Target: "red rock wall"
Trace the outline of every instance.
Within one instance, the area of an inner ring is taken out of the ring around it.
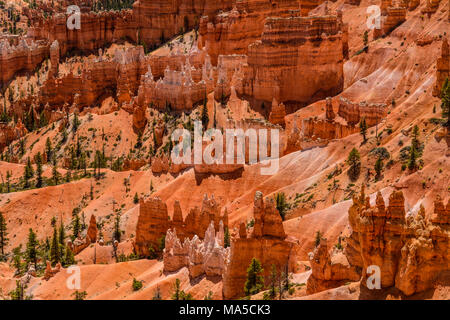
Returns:
[[[266,17],[276,16],[279,17],[288,17],[299,14],[299,2],[296,0],[284,0],[276,2],[265,0],[245,0],[243,1],[236,1],[233,10],[213,16],[203,17],[200,22],[199,35],[199,48],[206,47],[211,58],[213,65],[217,65],[219,55],[240,54],[247,54],[248,45],[261,38],[262,33]]]
[[[243,92],[255,105],[259,105],[263,102],[267,105],[271,104],[273,98],[285,105],[288,113],[293,112],[300,107],[329,96],[334,96],[343,90],[343,43],[340,20],[333,16],[321,17],[267,18],[261,41],[250,45],[248,51],[248,65],[244,70]]]
[[[441,57],[437,59],[436,66],[436,82],[433,91],[433,96],[440,96],[442,88],[444,83],[448,77],[450,81],[450,53],[448,41],[445,37],[442,44]]]
[[[10,80],[20,72],[30,72],[36,69],[40,63],[49,56],[49,45],[43,41],[32,41],[20,40],[17,46],[11,46],[8,40],[0,40],[0,88],[7,85]]]

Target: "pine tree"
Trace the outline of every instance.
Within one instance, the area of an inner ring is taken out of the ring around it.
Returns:
[[[58,239],[59,245],[58,247],[60,260],[64,255],[65,249],[65,239],[66,237],[64,224],[63,223],[61,219],[59,230],[59,237]]]
[[[41,114],[40,112],[39,121],[39,125],[41,128],[46,126],[48,123],[48,122],[45,116],[44,110],[42,110]]]
[[[26,248],[26,260],[28,265],[30,264],[34,264],[35,269],[37,270],[37,250],[38,242],[36,236],[36,235],[30,227],[29,231],[28,240]]]
[[[59,179],[60,174],[59,173],[57,169],[57,165],[56,158],[54,155],[53,160],[52,175],[52,179],[55,185],[58,185]]]
[[[363,35],[363,40],[364,48],[365,52],[368,52],[368,31],[366,30]]]
[[[6,236],[8,235],[7,230],[6,220],[2,212],[0,212],[0,250],[1,256],[0,258],[4,257],[5,253],[5,251],[4,250],[9,241],[8,237]]]
[[[281,192],[277,193],[275,198],[276,202],[276,207],[283,221],[285,218],[286,212],[288,208],[288,204],[286,202],[285,194],[284,192]]]
[[[10,179],[12,175],[13,174],[9,171],[7,171],[6,176],[7,189],[7,193],[10,193],[11,191],[11,186]]]
[[[376,162],[374,167],[376,174],[375,179],[378,180],[380,179],[381,173],[383,169],[383,161],[381,157],[379,157]]]
[[[358,179],[360,172],[361,164],[360,159],[360,155],[357,149],[353,148],[350,153],[347,161],[350,167],[348,173],[351,180],[354,181]]]
[[[52,158],[52,144],[50,138],[47,138],[46,142],[46,146],[45,150],[47,162],[50,162]]]
[[[50,253],[50,259],[53,265],[54,265],[60,261],[58,236],[57,231],[56,224],[54,227],[52,241],[51,240]]]
[[[265,298],[271,300],[275,299],[277,291],[276,287],[278,275],[277,274],[277,270],[275,265],[273,263],[272,266],[270,277],[270,285],[269,290]]]
[[[448,128],[450,129],[450,83],[448,78],[447,77],[443,85],[443,87],[441,93],[441,97],[442,101],[441,105],[442,111],[442,116],[445,121],[444,125]]]
[[[207,107],[205,102],[202,108],[201,119],[204,131],[208,127],[209,121],[209,117]]]
[[[364,116],[360,122],[360,132],[363,137],[364,144],[367,140],[366,136],[367,132],[367,126],[366,121]]]
[[[72,238],[74,241],[79,235],[81,227],[80,220],[80,219],[78,215],[79,214],[75,214],[72,224],[72,229],[73,233]]]
[[[25,189],[30,187],[30,185],[29,180],[33,177],[34,173],[29,156],[27,162],[27,163],[24,169],[24,173],[23,177],[24,183],[24,187]]]
[[[412,144],[410,148],[409,158],[408,163],[408,169],[412,171],[416,169],[417,167],[417,151],[414,144]]]
[[[134,196],[133,203],[134,201],[134,205],[135,204],[139,203],[139,197],[137,193],[137,191]]]
[[[43,179],[42,175],[43,171],[42,166],[42,159],[41,154],[42,153],[38,152],[35,159],[36,163],[36,188],[41,188],[43,185]]]
[[[15,290],[11,291],[9,294],[11,298],[11,300],[24,300],[25,297],[24,292],[25,287],[24,286],[21,282],[20,280],[16,280],[16,286]]]
[[[176,279],[173,288],[174,291],[172,295],[172,300],[180,300],[180,281],[177,277]]]
[[[316,232],[315,241],[315,247],[318,247],[321,241],[322,237],[322,235],[320,231],[318,231]]]
[[[80,123],[79,119],[78,121],[78,117],[77,113],[74,113],[74,116],[72,126],[72,131],[75,133],[77,130]]]
[[[69,183],[71,180],[72,178],[71,171],[70,169],[66,171],[65,180],[66,183]]]
[[[22,244],[19,245],[19,246],[13,249],[13,256],[12,260],[14,268],[16,269],[15,274],[16,275],[21,275],[22,273],[22,261],[21,263],[22,257],[22,251],[21,253],[22,248]]]
[[[75,263],[74,254],[68,245],[65,249],[64,262],[65,266],[67,266],[74,265]]]
[[[230,235],[228,227],[225,227],[224,234],[224,246],[225,248],[230,247]]]
[[[420,155],[420,150],[419,152],[420,146],[419,136],[420,134],[419,129],[417,125],[415,125],[412,132],[412,136],[408,163],[408,169],[412,171],[416,169],[417,169],[418,165],[417,164],[417,159],[418,159]]]
[[[264,285],[264,279],[262,275],[263,271],[261,264],[259,260],[255,258],[253,258],[247,270],[247,279],[244,286],[244,291],[247,296],[256,294],[261,291]]]
[[[120,244],[121,237],[120,222],[120,213],[117,213],[116,216],[114,225],[113,240],[117,240]]]

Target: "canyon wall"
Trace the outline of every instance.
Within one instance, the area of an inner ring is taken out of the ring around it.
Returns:
[[[76,50],[84,52],[95,52],[100,48],[102,48],[120,39],[129,39],[137,43],[137,36],[136,25],[133,19],[133,15],[131,10],[124,10],[120,11],[106,11],[98,13],[92,12],[81,14],[80,23],[80,29],[69,30],[67,26],[68,15],[61,13],[54,15],[51,19],[39,18],[33,22],[33,26],[28,30],[28,36],[34,39],[40,39],[45,40],[51,43],[55,40],[58,40],[62,57],[71,50]]]
[[[263,29],[266,17],[276,16],[277,17],[291,17],[299,14],[299,2],[296,0],[284,0],[276,2],[265,0],[246,0],[242,1],[235,1],[233,9],[227,12],[223,12],[216,15],[210,15],[202,17],[200,21],[199,32],[199,48],[206,47],[212,61],[213,65],[217,65],[219,55],[242,54],[247,54],[248,46],[255,41],[260,39]]]
[[[189,30],[199,25],[200,18],[203,16],[213,16],[216,12],[230,10],[232,7],[233,0],[191,0],[193,1],[179,0],[170,1],[162,0],[138,0],[133,5],[133,16],[137,31],[140,35],[141,41],[150,44],[161,43],[161,40],[167,40],[184,30]]]
[[[262,40],[251,44],[248,48],[248,65],[244,67],[243,95],[256,105],[271,105],[273,98],[285,105],[288,113],[294,112],[300,107],[329,96],[334,96],[343,90],[343,44],[342,21],[334,16],[319,17],[267,18],[262,35]]]
[[[436,81],[435,85],[433,89],[433,96],[440,96],[444,83],[448,77],[450,81],[450,53],[448,41],[445,37],[442,43],[441,55],[442,56],[438,58],[436,64]]]
[[[40,92],[39,103],[43,106],[48,105],[51,109],[55,106],[69,105],[74,104],[81,109],[95,103],[106,93],[117,97],[119,103],[128,102],[132,97],[136,95],[141,75],[144,74],[147,65],[142,47],[135,47],[124,50],[116,50],[113,58],[105,58],[100,51],[99,56],[92,59],[90,58],[77,70],[71,70],[67,73],[63,74],[52,71],[50,76],[44,84]]]
[[[19,72],[33,72],[49,55],[49,45],[44,41],[34,41],[21,39],[17,45],[10,45],[9,40],[5,39],[0,40],[0,88],[7,85]]]

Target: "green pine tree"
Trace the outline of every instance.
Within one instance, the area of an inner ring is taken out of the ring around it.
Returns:
[[[352,181],[356,181],[358,179],[360,172],[361,166],[360,155],[357,149],[353,148],[350,153],[348,157],[347,161],[350,167],[348,172],[349,176]]]
[[[257,294],[259,292],[260,292],[264,285],[263,269],[259,260],[255,258],[253,258],[247,270],[247,279],[244,286],[244,291],[246,296]]]
[[[30,264],[34,264],[35,269],[37,270],[37,250],[38,242],[36,236],[36,235],[30,227],[29,231],[28,240],[26,247],[26,260],[28,265]]]
[[[376,162],[374,168],[374,169],[376,173],[375,179],[378,180],[380,179],[382,170],[383,170],[383,161],[381,157],[379,157]]]
[[[41,154],[42,153],[38,152],[35,159],[36,163],[36,188],[41,188],[43,185],[43,180],[42,173],[43,175],[42,163],[42,159]]]
[[[55,224],[53,231],[53,236],[51,241],[50,252],[50,260],[52,264],[53,265],[54,265],[59,262],[60,262],[60,253],[59,248],[58,235],[56,226]]]
[[[225,248],[230,247],[231,243],[230,245],[230,235],[228,227],[225,227],[224,234],[224,246]]]
[[[450,83],[448,78],[447,77],[443,85],[443,87],[441,93],[441,98],[442,102],[441,104],[442,112],[442,116],[445,121],[444,125],[448,128],[450,129]]]
[[[0,212],[0,251],[1,255],[0,260],[1,261],[5,254],[5,248],[9,241],[8,237],[6,236],[8,235],[7,230],[6,220],[2,212]]]
[[[368,130],[365,117],[364,116],[360,122],[360,132],[363,137],[364,144],[367,140],[367,136],[366,138],[367,132],[367,128]]]

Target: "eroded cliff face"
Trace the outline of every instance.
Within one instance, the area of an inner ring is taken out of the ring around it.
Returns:
[[[287,241],[280,215],[275,207],[273,199],[264,200],[261,192],[255,193],[253,217],[254,215],[254,226],[252,231],[246,234],[241,224],[240,238],[232,240],[229,262],[226,266],[223,281],[223,295],[225,299],[232,299],[244,296],[244,286],[246,279],[246,271],[252,259],[255,258],[260,261],[264,270],[264,276],[267,285],[269,279],[270,271],[273,263],[279,272],[285,272],[286,269],[292,270],[292,265],[290,262],[294,251],[295,243]]]
[[[71,31],[67,26],[67,22],[69,15],[61,13],[55,14],[51,19],[39,18],[33,21],[33,25],[28,32],[28,36],[33,39],[44,40],[50,43],[56,40],[59,42],[61,57],[72,50],[77,50],[87,52],[95,52],[99,49],[115,41],[122,39],[128,39],[137,42],[137,36],[136,25],[133,19],[133,14],[131,10],[123,10],[121,11],[106,11],[98,13],[93,12],[85,13],[81,13],[80,22],[80,29],[75,28]]]
[[[23,39],[16,45],[11,45],[8,39],[0,40],[0,88],[7,85],[14,76],[21,72],[33,72],[49,55],[49,45],[44,41],[32,41]]]
[[[233,0],[219,0],[215,1],[205,0],[197,0],[191,1],[179,0],[171,1],[159,0],[155,1],[151,0],[138,0],[133,5],[133,17],[135,21],[136,27],[141,39],[148,44],[160,43],[163,39],[167,40],[181,31],[186,31],[198,25],[202,16],[213,16],[216,12],[230,10],[232,7]]]
[[[336,115],[333,105],[332,99],[327,97],[326,104],[326,109],[325,114],[319,116],[307,118],[301,121],[301,128],[294,127],[289,132],[287,141],[286,152],[290,152],[313,146],[325,145],[331,140],[336,139],[340,139],[360,131],[358,124],[364,118],[368,127],[374,126],[387,117],[387,104],[368,103],[364,101],[357,103],[344,98],[340,97]]]
[[[44,83],[40,92],[39,101],[41,105],[51,109],[58,106],[75,104],[75,106],[81,110],[85,107],[90,106],[97,102],[99,98],[104,97],[106,91],[115,96],[119,103],[129,102],[132,97],[136,95],[141,75],[145,73],[147,64],[142,47],[136,47],[123,50],[116,50],[113,58],[104,57],[101,49],[98,56],[83,63],[82,67],[64,74],[59,74],[57,70],[52,71],[46,82]]]
[[[450,255],[449,247],[450,227],[449,219],[450,215],[450,202],[445,206],[439,198],[435,201],[433,214],[427,217],[422,206],[416,215],[405,215],[404,200],[402,191],[395,191],[390,195],[387,207],[380,193],[377,194],[375,206],[371,206],[369,198],[365,196],[363,188],[360,196],[353,199],[353,204],[349,210],[349,222],[352,229],[350,237],[346,239],[347,244],[343,252],[350,266],[362,274],[361,283],[366,287],[368,275],[366,271],[369,266],[379,266],[380,272],[381,288],[395,287],[408,296],[434,287],[438,281],[448,279],[449,275]],[[332,273],[323,272],[323,265],[328,265],[329,255],[325,253],[320,254],[316,252],[313,256],[320,261],[312,264],[313,276],[321,280],[332,281],[327,285],[341,279]],[[312,279],[311,284],[311,290],[315,292],[319,288]],[[345,266],[348,270],[348,264],[343,264],[339,267]],[[348,277],[349,281],[357,278]]]
[[[212,221],[213,227],[219,230],[221,222],[224,227],[228,228],[228,215],[226,211],[222,215],[220,206],[215,200],[213,195],[209,199],[206,194],[203,200],[201,209],[194,207],[184,219],[178,202],[174,202],[173,218],[169,219],[167,207],[165,203],[159,198],[151,198],[147,200],[140,200],[139,214],[136,229],[136,238],[134,243],[134,247],[137,254],[144,256],[149,256],[151,246],[154,250],[158,250],[159,242],[166,233],[168,229],[176,229],[177,236],[182,242],[186,239],[196,236],[202,239]]]
[[[205,16],[200,20],[199,33],[199,48],[206,47],[211,58],[213,65],[217,65],[219,55],[240,54],[247,54],[248,46],[253,42],[260,39],[266,17],[276,16],[277,17],[288,17],[299,14],[299,2],[296,0],[286,0],[277,2],[273,2],[265,0],[246,0],[244,1],[234,1],[232,10],[214,15]]]
[[[448,42],[447,38],[444,38],[442,43],[441,56],[436,63],[436,81],[435,85],[433,89],[433,96],[440,96],[444,83],[448,77],[450,81],[450,51]]]
[[[8,146],[11,142],[24,136],[25,136],[28,131],[27,130],[23,124],[19,121],[16,125],[4,123],[0,122],[0,150],[3,150],[4,147]]]
[[[406,16],[407,8],[402,6],[388,6],[384,12],[382,7],[381,28],[379,29],[374,29],[374,38],[378,38],[386,35],[390,33],[405,21],[406,21]]]
[[[248,48],[248,65],[244,68],[243,95],[254,101],[255,105],[265,104],[271,105],[273,98],[285,105],[288,113],[295,111],[300,107],[328,96],[334,96],[343,90],[343,43],[342,22],[335,16],[313,17],[267,18],[262,35],[261,41],[251,44]]]

